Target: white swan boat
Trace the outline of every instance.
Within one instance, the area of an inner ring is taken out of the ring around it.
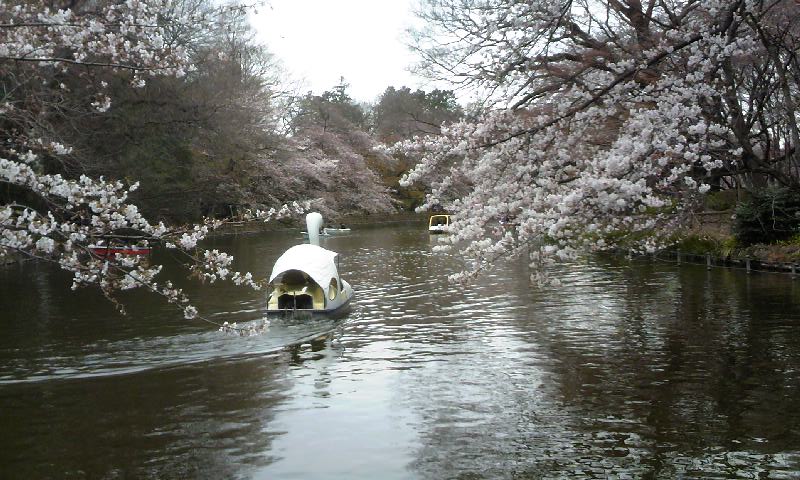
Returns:
[[[293,246],[281,255],[276,262],[270,275],[267,313],[305,312],[316,313],[332,313],[340,310],[348,304],[353,295],[353,290],[349,283],[341,279],[338,272],[338,253],[319,247],[319,233],[323,218],[319,213],[313,212],[307,215],[306,220],[310,243]]]
[[[302,236],[305,238],[309,238],[310,236],[308,232],[306,231],[301,231]],[[324,231],[318,234],[320,236],[330,236],[331,234],[326,232],[323,230]]]
[[[346,227],[341,227],[337,228],[331,227],[324,227],[322,235],[343,235],[351,233],[351,229]]]

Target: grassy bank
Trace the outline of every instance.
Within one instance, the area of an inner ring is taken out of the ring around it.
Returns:
[[[686,254],[703,255],[710,254],[714,257],[729,261],[744,261],[748,259],[754,260],[764,263],[800,263],[800,235],[791,238],[791,239],[770,244],[756,244],[744,246],[739,243],[734,236],[716,236],[700,232],[691,232],[675,245],[674,249]]]

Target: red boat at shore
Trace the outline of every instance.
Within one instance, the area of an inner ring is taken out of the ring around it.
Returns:
[[[151,251],[151,247],[145,247],[121,245],[89,245],[89,249],[96,255],[100,257],[110,257],[116,254],[127,255],[148,255]]]

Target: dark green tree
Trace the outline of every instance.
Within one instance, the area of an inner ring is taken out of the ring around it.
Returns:
[[[463,116],[463,110],[457,102],[455,95],[452,91],[435,89],[429,93],[419,89],[414,91],[404,86],[398,89],[389,86],[381,96],[373,111],[374,120],[374,131],[380,141],[391,143],[410,138],[416,135],[429,135],[438,133],[440,127],[443,123],[455,121]]]
[[[366,124],[366,115],[363,109],[353,101],[347,92],[348,85],[341,76],[339,84],[317,96],[309,92],[300,102],[300,109],[293,122],[293,130],[296,132],[312,128],[320,128],[325,132],[331,129],[339,131],[355,128],[363,129]]]

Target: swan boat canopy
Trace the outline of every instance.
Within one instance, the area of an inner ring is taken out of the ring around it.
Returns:
[[[338,254],[319,246],[318,233],[322,218],[318,213],[312,213],[307,216],[308,231],[311,232],[310,243],[293,246],[281,255],[274,265],[269,281],[270,292],[267,303],[267,313],[276,313],[300,311],[315,313],[330,313],[340,309],[348,304],[353,295],[353,289],[348,283],[340,278],[338,271]]]

